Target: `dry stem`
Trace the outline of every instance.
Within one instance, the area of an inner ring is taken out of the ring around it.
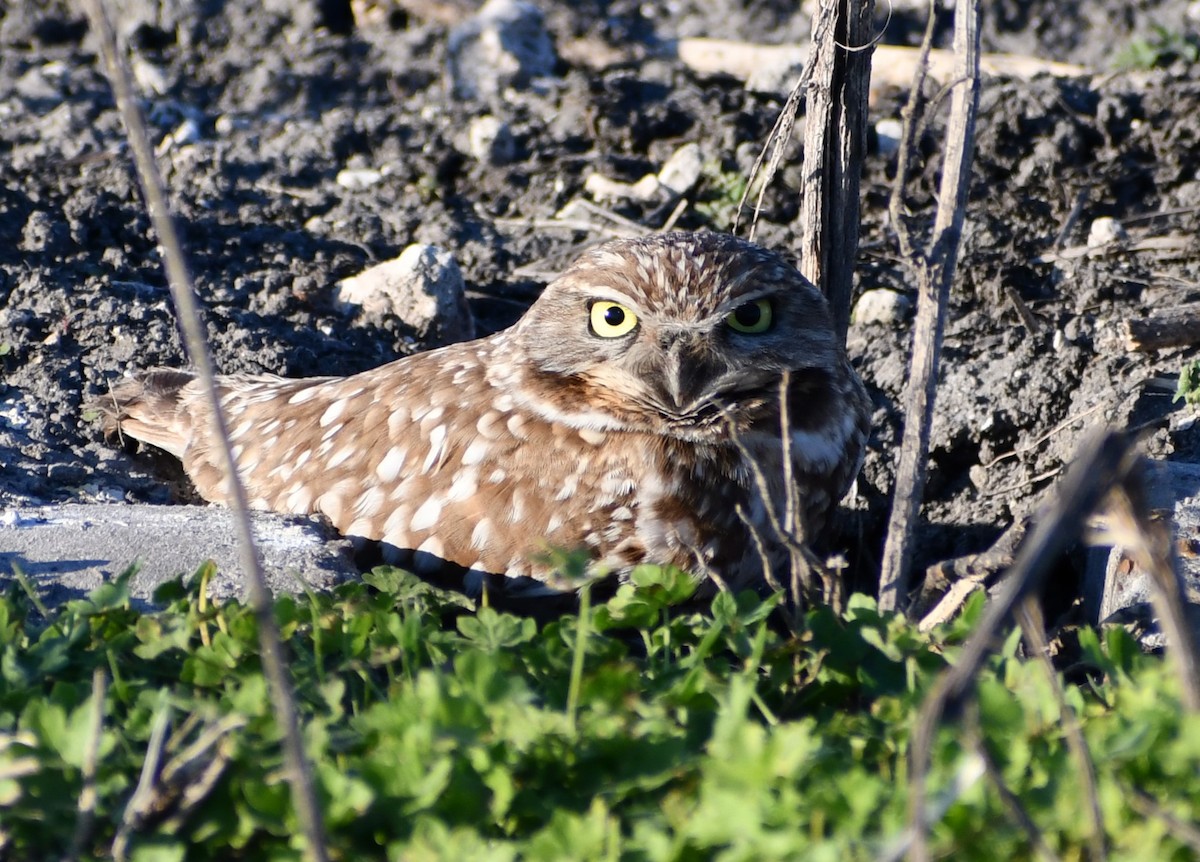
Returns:
[[[207,345],[194,287],[170,212],[164,184],[157,165],[140,108],[135,100],[129,67],[118,49],[116,37],[101,0],[82,0],[98,40],[124,125],[154,231],[159,239],[169,287],[178,315],[190,358],[195,366],[210,408],[221,466],[228,476],[230,505],[238,538],[248,597],[257,621],[264,672],[268,680],[275,715],[284,736],[284,750],[293,802],[305,833],[308,857],[320,862],[327,859],[323,821],[309,765],[303,751],[296,708],[271,600],[252,533],[245,493],[240,480],[215,379],[215,369]]]
[[[924,63],[913,85],[905,115],[905,131],[892,200],[892,215],[901,250],[914,269],[918,283],[918,304],[913,339],[912,373],[905,393],[905,422],[892,507],[883,555],[879,597],[882,611],[902,608],[907,594],[913,532],[924,488],[937,376],[949,291],[954,275],[967,201],[979,88],[979,37],[977,0],[958,0],[955,13],[954,46],[957,58],[957,79],[952,96],[938,206],[928,250],[917,250],[900,209],[903,190],[913,146],[914,116],[925,77]],[[927,50],[933,34],[929,28],[923,50]]]

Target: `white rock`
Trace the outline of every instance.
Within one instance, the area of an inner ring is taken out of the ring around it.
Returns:
[[[338,172],[336,179],[337,184],[351,191],[359,191],[367,189],[381,181],[383,177],[383,172],[372,168],[347,168]]]
[[[462,98],[477,99],[494,99],[503,95],[507,88],[526,89],[537,79],[552,76],[557,59],[554,44],[544,24],[543,14],[537,6],[524,0],[488,0],[476,14],[453,29],[448,38],[449,72],[455,94]]]
[[[879,288],[864,292],[855,305],[852,314],[853,323],[861,325],[877,323],[890,325],[902,322],[907,316],[911,308],[911,302],[907,296],[889,289]]]
[[[703,167],[703,155],[698,143],[688,143],[676,150],[663,166],[657,176],[658,183],[675,196],[683,196],[699,181]]]
[[[156,149],[156,154],[161,156],[172,150],[198,141],[201,137],[200,125],[196,119],[190,117],[185,119],[169,134],[164,137]]]
[[[893,118],[886,118],[878,121],[875,125],[875,130],[880,154],[886,156],[895,155],[899,150],[904,128],[900,120]]]
[[[348,313],[359,312],[369,320],[380,321],[387,317],[397,317],[413,330],[419,339],[426,344],[446,344],[475,337],[474,321],[467,303],[462,275],[451,254],[434,245],[416,244],[406,248],[398,258],[377,265],[337,284],[337,298]]]
[[[516,158],[516,144],[508,124],[492,115],[487,115],[473,119],[468,129],[468,153],[480,163],[496,166],[507,164]]]
[[[1130,237],[1119,221],[1110,217],[1101,217],[1094,220],[1090,226],[1086,245],[1091,248],[1103,246],[1116,242],[1124,242]]]
[[[703,167],[703,154],[698,144],[690,143],[679,148],[666,162],[657,174],[646,174],[634,184],[613,180],[595,172],[585,178],[584,190],[596,200],[628,200],[651,201],[656,199],[677,198],[687,193],[699,180]]]

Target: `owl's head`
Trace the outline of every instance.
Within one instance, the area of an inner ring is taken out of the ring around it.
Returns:
[[[803,385],[819,386],[842,362],[826,300],[817,289],[780,255],[728,234],[679,232],[606,243],[587,252],[546,289],[513,331],[535,372],[556,396],[544,406],[557,420],[584,427],[674,432],[691,437],[730,414],[752,421],[754,413],[778,404],[780,375],[786,371]]]

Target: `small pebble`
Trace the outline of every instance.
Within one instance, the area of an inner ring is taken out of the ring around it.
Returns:
[[[468,130],[468,147],[470,155],[482,164],[493,166],[499,166],[511,163],[516,157],[516,144],[508,124],[492,115],[487,115],[473,119]]]
[[[852,314],[853,322],[860,325],[877,323],[890,325],[902,322],[907,316],[911,308],[911,300],[905,295],[889,289],[879,288],[864,292],[855,305]]]
[[[340,171],[336,177],[337,184],[351,191],[362,191],[375,185],[383,179],[383,172],[372,168],[347,168]]]
[[[893,118],[886,118],[878,121],[875,125],[875,129],[879,153],[885,157],[889,157],[896,154],[899,150],[903,134],[903,127],[900,120]]]
[[[688,143],[676,150],[663,166],[657,176],[658,183],[676,197],[686,194],[699,180],[703,167],[703,156],[699,145],[695,143]]]
[[[1123,242],[1129,239],[1128,234],[1121,223],[1112,217],[1101,217],[1096,219],[1091,223],[1086,243],[1088,247],[1098,247],[1107,245],[1114,242]]]

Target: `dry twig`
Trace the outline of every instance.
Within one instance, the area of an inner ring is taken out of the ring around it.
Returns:
[[[229,497],[246,580],[246,590],[257,621],[264,673],[267,677],[276,719],[283,733],[285,757],[293,803],[306,835],[306,851],[310,858],[322,862],[327,858],[323,822],[310,767],[304,754],[296,708],[271,600],[252,533],[245,493],[241,484],[216,383],[214,365],[210,355],[192,281],[170,211],[165,190],[140,109],[135,100],[129,67],[118,50],[117,40],[101,0],[84,0],[83,4],[99,42],[119,112],[122,118],[152,224],[160,244],[168,283],[190,358],[196,369],[212,414],[220,465],[229,477]]]
[[[1018,797],[1008,786],[999,768],[987,747],[982,734],[978,703],[973,703],[965,710],[967,735],[970,748],[979,756],[985,767],[985,773],[1000,797],[1001,801],[1013,819],[1022,828],[1038,856],[1047,862],[1058,862],[1059,858],[1046,843],[1040,832]]]
[[[1094,763],[1077,715],[1066,700],[1061,681],[1051,659],[1041,607],[1033,596],[1027,595],[1017,608],[1017,619],[1030,654],[1035,656],[1044,670],[1062,719],[1068,748],[1079,769],[1086,808],[1091,827],[1088,843],[1090,859],[1099,862],[1107,858],[1107,851],[1103,817],[1096,780]]]
[[[927,825],[922,815],[927,773],[934,735],[941,717],[950,706],[962,703],[972,689],[973,682],[1004,622],[1010,618],[1018,603],[1039,588],[1055,559],[1084,534],[1087,516],[1099,508],[1110,491],[1127,476],[1137,462],[1131,439],[1125,434],[1111,432],[1084,442],[1081,456],[1068,472],[1053,506],[1034,526],[1022,546],[1004,584],[989,606],[975,632],[962,650],[957,664],[940,677],[922,707],[912,736],[909,769],[912,797],[910,804],[910,827],[914,832],[912,858],[921,862],[928,858],[925,836]]]
[[[82,785],[78,802],[78,814],[70,848],[64,859],[70,862],[79,859],[85,844],[91,834],[95,817],[97,797],[96,780],[97,762],[103,727],[104,708],[107,691],[107,677],[105,671],[98,667],[93,671],[92,699],[89,715],[89,730],[81,773]]]
[[[914,145],[912,135],[924,77],[923,71],[914,82],[905,111],[905,133],[891,203],[891,213],[902,253],[915,270],[918,283],[918,304],[913,339],[912,373],[905,393],[905,422],[892,507],[882,561],[879,605],[884,611],[900,608],[906,595],[911,564],[911,542],[924,487],[938,369],[949,291],[955,271],[967,201],[979,88],[978,0],[958,0],[955,13],[956,82],[952,96],[938,206],[928,250],[918,252],[901,212],[903,190]],[[927,52],[932,39],[932,27],[927,30],[923,51]]]

